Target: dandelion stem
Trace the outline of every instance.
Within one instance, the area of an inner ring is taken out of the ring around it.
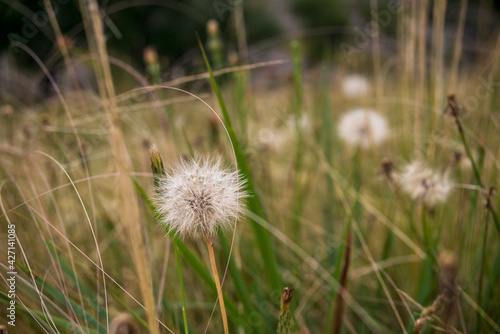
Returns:
[[[214,255],[213,247],[211,239],[209,234],[206,234],[206,238],[207,246],[209,253],[210,260],[211,266],[213,273],[218,295],[223,323],[224,329],[224,333],[227,334],[229,333],[227,318],[224,301],[221,287]]]

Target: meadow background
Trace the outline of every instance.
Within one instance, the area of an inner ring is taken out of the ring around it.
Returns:
[[[487,333],[500,332],[500,196],[495,196],[500,179],[500,61],[499,6],[497,1],[301,1],[144,1],[46,0],[38,2],[5,1],[1,4],[0,113],[0,268],[0,323],[11,333],[119,333],[118,326],[127,327],[125,333],[222,333],[222,321],[204,239],[177,239],[162,229],[155,214],[150,148],[155,142],[167,171],[182,156],[221,156],[226,166],[239,169],[248,182],[247,211],[232,230],[213,239],[231,333]],[[379,143],[369,141],[366,147],[347,143],[339,128],[343,115],[360,108],[375,110],[388,121],[387,139]],[[8,224],[16,225],[16,327],[8,326],[8,259],[7,254]],[[441,202],[425,199],[436,184],[403,178],[408,164],[417,160],[437,172],[435,181],[451,187]],[[279,304],[284,287],[294,289],[288,312]],[[290,325],[278,329],[278,322],[288,320]],[[411,190],[424,189],[418,197]]]

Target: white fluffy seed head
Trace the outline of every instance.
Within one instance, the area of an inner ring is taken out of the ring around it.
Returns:
[[[355,109],[343,115],[339,121],[338,128],[340,138],[348,144],[365,148],[379,144],[387,139],[389,132],[386,119],[377,112],[370,109]]]
[[[157,195],[155,201],[158,213],[162,216],[161,223],[170,232],[182,237],[201,235],[214,235],[218,228],[225,229],[230,229],[240,214],[244,213],[244,205],[241,200],[248,195],[243,189],[245,183],[237,171],[231,171],[223,167],[220,159],[204,158],[196,158],[188,160],[182,160],[174,166],[168,174],[160,178],[156,189]]]
[[[354,74],[355,75],[350,75],[344,78],[341,85],[342,91],[345,96],[349,98],[358,98],[366,95],[370,92],[371,88],[370,83],[366,77],[360,75]]]
[[[423,202],[427,205],[431,207],[439,203],[445,202],[449,195],[452,189],[452,184],[447,173],[443,174],[440,174],[427,167],[423,162],[415,161],[404,167],[402,173],[397,176],[398,183],[403,191],[409,195],[412,199]]]

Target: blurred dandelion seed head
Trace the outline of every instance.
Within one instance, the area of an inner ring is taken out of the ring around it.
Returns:
[[[301,116],[299,121],[299,125],[300,129],[304,132],[308,132],[313,129],[312,128],[312,122],[308,114],[307,114],[303,112]],[[291,131],[295,136],[296,130],[296,122],[295,115],[290,115],[286,120],[286,126],[290,132]]]
[[[344,95],[349,98],[357,98],[365,96],[370,92],[371,88],[370,83],[366,77],[360,75],[354,74],[355,75],[350,75],[344,78],[341,85],[341,88]]]
[[[182,160],[172,168],[170,172],[160,178],[156,187],[157,195],[155,199],[158,212],[162,216],[161,223],[169,231],[181,237],[210,234],[214,235],[219,227],[224,230],[231,228],[238,216],[244,212],[244,205],[241,200],[248,195],[243,189],[245,182],[237,172],[228,170],[223,167],[220,159],[204,158],[196,158],[187,160]]]
[[[402,173],[398,175],[397,179],[399,184],[403,191],[409,195],[413,199],[422,202],[431,207],[439,203],[445,202],[449,195],[452,189],[452,184],[447,173],[443,174],[440,174],[427,167],[422,161],[414,161],[404,167]]]
[[[215,36],[217,36],[219,33],[219,25],[218,21],[214,19],[210,19],[209,21],[208,19],[206,26],[207,34],[212,37]]]
[[[386,119],[377,112],[370,109],[356,109],[347,113],[342,116],[338,125],[339,137],[348,144],[355,146],[359,146],[363,148],[368,148],[379,144],[386,140],[389,134],[389,131]]]

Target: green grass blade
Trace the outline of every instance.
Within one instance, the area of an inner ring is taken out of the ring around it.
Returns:
[[[64,273],[66,278],[68,278],[74,285],[78,284],[82,295],[90,304],[95,310],[99,309],[99,319],[106,319],[106,310],[100,306],[98,309],[98,302],[95,296],[95,292],[82,280],[78,280],[78,277],[76,277],[71,266],[65,259],[61,252],[57,251],[50,242],[51,241],[46,240],[46,243],[49,249],[54,255],[57,253],[59,262]]]
[[[261,202],[255,190],[251,172],[249,167],[243,150],[233,128],[228,112],[221,94],[202,44],[198,37],[199,46],[209,73],[212,86],[219,103],[223,116],[225,124],[233,146],[240,171],[244,174],[247,179],[246,187],[249,193],[253,195],[248,200],[248,206],[250,210],[260,217],[265,218],[266,216]],[[278,270],[277,261],[269,233],[255,221],[251,220],[252,224],[264,263],[265,270],[271,286],[274,291],[281,291],[282,282]]]
[[[92,315],[83,309],[81,308],[79,304],[70,299],[65,297],[63,293],[49,283],[35,276],[34,279],[36,283],[39,287],[43,287],[43,291],[46,296],[51,296],[56,301],[64,305],[65,305],[69,302],[74,312],[78,318],[83,319],[86,317],[88,324],[90,328],[97,328],[100,333],[106,332],[106,326],[100,322]],[[30,271],[20,263],[16,262],[17,266],[24,272],[28,275],[31,275]],[[29,285],[27,285],[31,290],[35,291],[33,287]]]
[[[245,318],[248,320],[249,315],[256,311],[251,301],[249,291],[245,285],[245,281],[241,272],[237,267],[235,263],[228,258],[229,264],[229,271],[234,283],[239,300],[241,301],[243,305]],[[226,258],[228,255],[229,257],[230,245],[220,230],[218,235],[222,250]],[[267,314],[263,314],[265,320],[269,322],[269,318]]]

